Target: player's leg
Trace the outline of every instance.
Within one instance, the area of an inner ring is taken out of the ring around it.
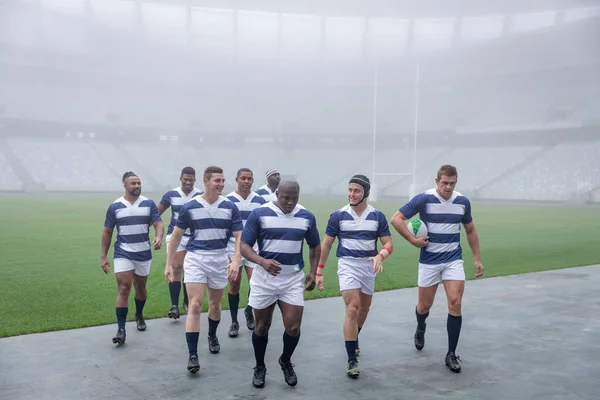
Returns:
[[[345,314],[343,326],[343,331],[348,360],[347,361],[347,375],[352,378],[358,378],[359,374],[357,358],[358,324],[360,305],[361,305],[360,292],[359,288],[342,290],[342,295],[345,305]]]
[[[244,312],[245,315],[247,328],[252,331],[255,327],[255,321],[252,309],[248,301],[248,304],[245,309]],[[251,265],[246,265],[245,268],[247,276],[248,283],[250,283],[253,271],[253,266]],[[251,288],[249,284],[248,296],[248,300],[250,298],[250,294]]]
[[[464,263],[460,260],[449,264],[442,272],[442,276],[444,287],[446,292],[448,307],[447,327],[448,339],[448,351],[446,357],[445,362],[449,369],[454,372],[461,372],[460,358],[455,355],[462,324],[462,313],[461,306],[462,298],[464,291],[465,284]]]
[[[360,296],[360,303],[357,323],[358,327],[358,335],[359,335],[366,321],[370,308],[372,302],[374,286],[374,279],[373,281],[373,289],[368,293],[364,293],[361,289]],[[359,356],[360,352],[359,341],[357,336],[356,355]]]
[[[169,288],[171,303],[171,307],[168,313],[168,317],[174,319],[179,319],[180,315],[181,315],[178,304],[182,286],[183,267],[186,251],[177,251],[174,256],[172,264],[173,272],[173,281],[169,283]]]
[[[260,271],[254,273],[250,282],[251,289],[248,301],[253,310],[255,319],[255,327],[252,333],[252,341],[256,363],[254,369],[252,382],[255,387],[260,388],[265,386],[266,366],[264,361],[268,340],[268,336],[272,320],[273,313],[277,299],[277,296],[270,287],[266,286],[266,279],[268,279],[268,273],[264,269],[261,275]]]
[[[291,386],[295,386],[297,383],[297,377],[292,364],[291,358],[296,347],[299,342],[300,338],[301,325],[303,313],[304,305],[291,304],[286,302],[280,298],[278,304],[282,314],[284,328],[283,339],[283,351],[278,361],[280,366],[282,369],[286,383]]]
[[[419,264],[418,281],[418,301],[415,310],[417,326],[414,336],[414,341],[415,347],[419,350],[423,349],[425,342],[426,320],[429,315],[429,312],[434,302],[435,296],[439,283],[441,280],[441,267],[436,265]]]
[[[133,285],[135,289],[135,297],[136,312],[135,317],[138,331],[146,331],[146,324],[143,315],[143,311],[147,296],[147,292],[146,285],[151,266],[152,260],[146,261],[136,261],[133,279]]]
[[[212,288],[209,280],[208,291],[208,321],[209,325],[208,336],[209,351],[214,354],[220,353],[220,345],[216,333],[221,317],[221,303],[224,291],[224,288]]]
[[[188,367],[187,366],[189,372],[194,373],[198,372],[200,367],[198,357],[198,346],[200,326],[200,317],[204,292],[206,288],[206,283],[196,283],[186,281],[187,291],[190,297],[189,300],[189,311],[186,320],[186,340],[189,352]],[[186,280],[200,280],[188,271],[186,274]]]
[[[228,301],[230,310],[231,318],[231,324],[228,333],[229,337],[237,337],[239,332],[238,314],[239,302],[239,295],[242,277],[244,269],[240,268],[237,278],[233,281],[229,282]]]
[[[128,260],[115,258],[113,262],[114,266],[115,278],[117,283],[116,314],[118,328],[117,333],[112,340],[114,344],[123,344],[126,339],[126,322],[128,311],[128,300],[130,293],[133,280],[135,266]]]

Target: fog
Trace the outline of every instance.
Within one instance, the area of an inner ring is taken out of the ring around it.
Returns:
[[[404,197],[432,186],[437,169],[448,162],[459,167],[459,191],[481,200],[600,202],[600,5],[595,1],[460,1],[456,2],[386,1],[243,1],[5,0],[0,5],[0,192],[121,192],[121,173],[132,169],[142,175],[145,192],[160,192],[178,185],[179,171],[188,164],[200,172],[209,164],[223,167],[230,186],[238,168],[249,167],[256,173],[255,189],[265,183],[265,170],[278,167],[284,177],[298,179],[304,196],[344,196],[349,177],[359,172],[370,177],[374,187],[372,199]]]

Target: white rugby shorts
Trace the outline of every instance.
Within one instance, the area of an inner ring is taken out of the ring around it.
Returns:
[[[425,264],[419,263],[418,276],[418,287],[429,287],[438,284],[442,281],[453,280],[465,281],[464,262],[463,260],[456,260],[448,263],[436,264]]]
[[[228,283],[228,269],[226,268],[229,263],[226,253],[218,254],[202,254],[189,251],[186,255],[184,261],[184,283],[206,283],[210,289],[224,289]]]
[[[296,306],[304,306],[304,279],[305,275],[303,270],[287,274],[280,274],[276,276],[270,275],[264,268],[257,266],[254,270],[250,282],[250,289],[249,304],[252,308],[259,309],[264,309],[279,301]]]
[[[343,257],[338,259],[338,268],[337,272],[339,280],[340,290],[341,291],[353,289],[360,289],[361,292],[367,295],[373,295],[376,275],[373,271],[373,261],[368,261],[364,259],[356,259]]]
[[[113,262],[113,267],[114,273],[117,273],[131,271],[133,270],[136,275],[141,276],[149,276],[152,260],[142,261],[136,261],[123,258],[115,258]]]
[[[235,252],[235,242],[228,242],[227,251],[227,255],[233,260]],[[249,261],[242,257],[241,260],[241,265],[253,268],[257,266],[258,265],[254,263],[250,261]],[[256,242],[253,247],[256,253],[257,252],[258,254],[258,246]]]
[[[187,251],[186,248],[190,238],[189,236],[182,236],[180,243],[176,251],[176,252]],[[167,249],[166,250],[167,256],[168,254],[168,246],[171,236],[172,235],[167,235],[166,238]]]

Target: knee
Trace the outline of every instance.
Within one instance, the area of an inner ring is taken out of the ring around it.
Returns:
[[[234,295],[239,293],[240,289],[240,276],[237,277],[239,278],[235,280],[230,282],[229,293]]]
[[[256,320],[256,323],[255,330],[258,336],[265,336],[269,333],[270,324],[264,321],[262,321]]]
[[[188,313],[194,315],[200,315],[202,307],[202,305],[201,303],[196,301],[192,301],[188,306]]]
[[[363,314],[368,314],[369,310],[370,312],[370,307],[368,306],[361,306],[359,309],[359,314],[365,315]]]
[[[172,264],[173,272],[174,274],[178,276],[182,274],[183,272],[183,265],[184,264],[175,262]]]
[[[294,337],[296,337],[300,335],[300,323],[294,323],[287,327],[286,332],[289,336]]]
[[[221,309],[221,303],[220,301],[212,300],[213,301],[209,301],[209,308],[211,313],[220,311]]]
[[[354,320],[358,318],[359,310],[359,305],[354,303],[350,303],[346,305],[346,315],[349,319]]]
[[[131,289],[131,283],[120,283],[118,286],[118,294],[121,296],[125,296],[125,297],[129,296]]]
[[[460,295],[455,297],[450,297],[448,300],[448,307],[450,311],[452,311],[460,313],[461,309],[461,299]]]

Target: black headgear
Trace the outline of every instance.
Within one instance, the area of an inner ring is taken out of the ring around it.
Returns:
[[[369,196],[370,192],[370,187],[371,187],[369,179],[364,175],[356,174],[358,175],[355,175],[350,179],[349,184],[353,184],[352,183],[360,185],[363,189],[363,196],[361,200],[357,203],[355,204],[351,204],[352,206],[356,206],[366,199]]]

